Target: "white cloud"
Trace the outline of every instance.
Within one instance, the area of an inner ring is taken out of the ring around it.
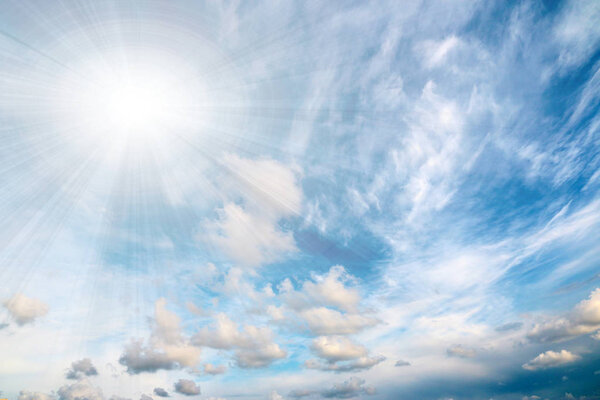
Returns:
[[[162,369],[169,370],[184,367],[192,367],[198,363],[200,355],[200,349],[190,344],[189,339],[182,335],[180,328],[180,319],[176,314],[166,309],[166,301],[163,297],[155,301],[155,314],[153,331],[149,341],[146,345],[139,341],[133,341],[125,347],[125,350],[118,361],[127,367],[127,371],[131,374],[136,374],[142,372],[152,372]]]
[[[239,330],[238,325],[223,313],[215,315],[215,319],[211,327],[206,327],[202,328],[192,337],[192,341],[195,345],[227,350],[235,350],[234,357],[238,365],[243,368],[258,368],[267,366],[276,360],[281,359],[286,357],[287,353],[279,347],[279,345],[273,342],[272,331],[267,327],[258,327],[250,325],[245,325],[243,330]]]
[[[295,241],[291,232],[285,232],[278,227],[277,222],[257,214],[252,214],[239,205],[232,203],[227,203],[218,213],[218,219],[205,225],[208,233],[203,237],[220,248],[224,253],[241,266],[254,267],[279,260],[284,254],[296,251]]]
[[[92,385],[88,379],[82,379],[70,385],[65,385],[59,388],[57,392],[60,400],[105,400],[101,389]]]
[[[422,45],[417,47],[417,51],[422,51],[425,67],[432,68],[441,64],[446,58],[450,52],[460,44],[460,39],[453,35],[439,41],[425,41]]]
[[[185,379],[179,379],[174,385],[175,390],[176,392],[184,395],[189,396],[199,395],[201,392],[200,388],[194,381]]]
[[[524,369],[533,371],[536,370],[545,369],[559,366],[572,363],[579,360],[581,357],[566,350],[562,350],[558,352],[548,351],[542,353],[530,361],[522,365]]]
[[[582,1],[572,0],[567,2],[555,28],[555,38],[561,49],[558,64],[564,68],[569,68],[575,66],[588,59],[590,53],[596,49],[600,41],[600,28],[598,28],[597,22],[600,17],[600,7],[597,2],[591,1]]]
[[[323,275],[313,275],[314,281],[307,280],[303,284],[301,290],[298,291],[294,290],[289,280],[280,286],[280,295],[287,305],[295,309],[301,309],[315,305],[332,306],[347,311],[355,311],[361,298],[360,294],[357,288],[353,287],[347,287],[346,284],[356,281],[354,277],[348,274],[343,266],[338,265],[330,268],[327,274]]]
[[[447,355],[450,356],[462,358],[471,358],[475,357],[477,353],[476,350],[471,348],[465,347],[461,345],[454,345],[456,346],[452,346],[447,349]]]
[[[242,158],[230,153],[224,157],[223,163],[230,171],[233,176],[235,190],[247,200],[250,209],[259,208],[264,212],[274,215],[274,218],[292,215],[300,213],[303,195],[302,190],[298,183],[298,172],[277,161],[269,159],[262,159],[254,160]]]
[[[266,343],[268,344],[263,344],[259,347],[255,348],[246,348],[237,350],[234,357],[238,365],[242,368],[260,368],[268,366],[276,360],[284,358],[288,355],[286,352],[280,348],[278,344],[274,343]]]
[[[311,347],[312,352],[325,361],[312,360],[308,360],[304,363],[307,368],[328,371],[342,372],[364,370],[369,369],[374,366],[385,360],[385,357],[381,356],[372,357],[368,355],[368,350],[363,346],[354,342],[348,338],[343,336],[322,336],[313,340]]]
[[[284,397],[281,395],[276,391],[272,391],[269,395],[268,400],[284,400]]]
[[[300,312],[299,314],[306,322],[311,332],[318,335],[343,335],[356,333],[376,325],[380,322],[375,318],[358,314],[344,314],[336,310],[324,307],[314,307]]]
[[[372,387],[364,386],[365,380],[357,377],[353,377],[339,384],[335,384],[331,389],[324,390],[320,392],[321,396],[325,398],[338,398],[343,399],[356,397],[362,394],[370,395],[375,394],[376,390]]]
[[[536,324],[527,334],[528,338],[537,342],[556,342],[569,339],[581,335],[591,333],[600,329],[600,288],[596,288],[590,295],[589,298],[580,302],[568,313],[564,316],[551,319],[542,323]]]
[[[349,338],[341,336],[322,336],[312,340],[311,349],[314,354],[331,362],[341,361],[355,359],[361,357],[366,356],[368,351],[365,347],[354,342]]]
[[[240,266],[256,267],[279,260],[287,254],[297,250],[293,234],[280,228],[279,223],[280,219],[300,214],[303,195],[297,179],[297,173],[290,168],[276,161],[268,159],[251,160],[241,158],[235,155],[226,155],[223,160],[223,165],[229,172],[229,179],[220,182],[224,192],[229,194],[232,199],[241,199],[241,202],[225,201],[223,207],[218,210],[218,219],[208,222],[203,226],[198,238],[216,245],[225,254]]]
[[[214,375],[218,375],[223,374],[227,371],[227,367],[223,365],[215,365],[208,363],[206,363],[203,370],[205,374]]]
[[[19,395],[17,399],[18,400],[54,400],[54,396],[49,395],[44,393],[38,392],[24,391],[20,391]]]
[[[47,305],[38,299],[28,297],[22,294],[18,293],[11,298],[3,302],[3,306],[7,309],[15,321],[19,325],[24,325],[32,322],[37,318],[41,317],[47,314],[49,309]]]

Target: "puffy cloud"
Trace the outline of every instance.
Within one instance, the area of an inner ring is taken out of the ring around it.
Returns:
[[[11,298],[3,302],[3,306],[6,308],[17,324],[21,326],[32,322],[37,318],[41,317],[47,314],[49,309],[47,305],[38,299],[28,297],[22,294],[18,293]]]
[[[311,346],[311,350],[318,356],[325,359],[329,362],[334,362],[338,361],[356,359],[367,355],[367,349],[363,346],[355,343],[348,338],[341,336],[322,336],[313,340]]]
[[[223,313],[216,314],[215,320],[211,327],[205,327],[201,329],[192,337],[192,341],[195,345],[227,350],[235,350],[234,358],[239,366],[243,368],[257,368],[267,366],[278,359],[285,358],[287,354],[277,344],[272,341],[272,331],[267,327],[257,327],[250,325],[245,325],[243,331],[238,330],[238,325]]]
[[[208,232],[204,239],[216,245],[224,253],[241,266],[254,267],[280,260],[284,254],[296,251],[295,241],[291,232],[285,232],[280,229],[276,222],[261,215],[251,213],[235,203],[227,203],[218,213],[218,219],[206,225]]]
[[[93,376],[99,374],[89,358],[85,358],[78,361],[73,362],[71,365],[71,369],[67,371],[66,378],[69,379],[79,379],[85,376]]]
[[[345,283],[352,282],[356,279],[348,274],[343,266],[338,265],[330,268],[327,274],[323,275],[314,275],[314,281],[307,280],[303,284],[301,290],[295,291],[288,280],[281,287],[281,296],[288,305],[294,309],[299,309],[308,308],[315,305],[336,307],[342,310],[349,311],[355,311],[360,300],[360,294],[357,288],[348,288]]]
[[[204,372],[205,374],[214,375],[224,374],[227,370],[226,366],[222,365],[214,365],[209,363],[205,363],[207,364],[204,364]]]
[[[155,307],[154,329],[148,344],[144,344],[140,341],[133,341],[125,347],[124,352],[118,361],[127,367],[127,371],[131,374],[135,374],[143,372],[152,372],[162,369],[169,370],[184,367],[191,367],[198,363],[200,355],[200,349],[190,344],[189,339],[183,336],[180,329],[180,320],[177,315],[166,309],[166,300],[163,298],[156,300]]]
[[[465,347],[461,345],[456,345],[449,347],[447,350],[447,355],[449,356],[463,358],[471,358],[475,357],[477,353],[476,350],[471,348]]]
[[[306,361],[305,366],[310,369],[317,369],[327,371],[344,372],[368,369],[386,359],[382,356],[374,357],[369,357],[367,349],[363,346],[355,343],[351,340],[342,336],[323,336],[313,340],[311,348],[314,354],[325,360],[325,362],[321,362],[316,360],[310,360]]]
[[[377,325],[380,322],[374,318],[359,314],[352,314],[342,313],[336,310],[324,307],[315,307],[300,312],[300,316],[305,320],[309,328],[314,334],[323,335],[341,335],[357,333],[367,328]]]
[[[179,379],[174,385],[175,391],[179,393],[184,395],[189,396],[199,395],[201,392],[200,388],[194,381],[185,379]]]
[[[378,320],[368,315],[358,307],[361,297],[357,287],[349,287],[349,283],[356,282],[356,278],[346,272],[343,266],[332,266],[326,274],[322,275],[313,274],[312,279],[304,282],[299,290],[295,290],[291,281],[287,278],[278,286],[279,297],[291,311],[295,312],[306,325],[311,332],[316,335],[342,335],[355,333],[378,324]],[[284,318],[283,311],[279,309],[270,311],[277,316],[279,322]]]
[[[256,348],[239,349],[235,354],[235,359],[238,365],[243,368],[259,368],[268,366],[275,361],[286,357],[287,353],[283,350],[275,343],[268,343]]]
[[[169,397],[169,396],[168,392],[164,389],[159,387],[155,388],[154,389],[154,394],[160,397]]]
[[[556,342],[566,340],[573,337],[594,332],[600,329],[600,288],[596,288],[590,295],[589,298],[578,303],[570,312],[563,316],[551,319],[545,322],[535,325],[527,334],[528,338],[537,342]]]
[[[281,395],[276,391],[272,391],[269,395],[268,400],[284,400],[284,397]]]
[[[364,356],[348,362],[326,363],[320,362],[317,360],[308,360],[305,362],[305,366],[310,369],[315,369],[324,371],[343,372],[349,372],[369,369],[385,360],[385,357],[381,356],[370,357]]]
[[[44,393],[38,392],[22,391],[21,390],[17,399],[18,400],[54,400],[54,397],[50,395]]]
[[[59,388],[57,392],[60,400],[105,400],[101,389],[92,385],[88,379],[84,378],[71,385],[65,385]]]
[[[340,384],[336,384],[330,389],[324,390],[320,392],[321,396],[325,398],[338,398],[343,399],[356,397],[362,394],[370,395],[375,394],[376,390],[372,387],[364,386],[365,381],[362,378],[353,377],[348,380]]]
[[[550,368],[572,363],[580,359],[581,357],[566,350],[561,350],[560,352],[548,351],[542,353],[536,357],[532,360],[522,366],[524,369],[532,371],[537,370]]]
[[[232,198],[241,198],[244,206],[228,201],[218,212],[218,219],[206,224],[199,239],[215,244],[223,253],[242,266],[255,267],[279,260],[287,253],[297,250],[292,233],[283,231],[278,224],[280,219],[298,214],[301,208],[303,194],[297,180],[297,173],[288,167],[276,161],[268,159],[253,160],[240,158],[234,155],[225,155],[222,165],[230,172],[230,178],[220,183],[224,191],[230,193]]]

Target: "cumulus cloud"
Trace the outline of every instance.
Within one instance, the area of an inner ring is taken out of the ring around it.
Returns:
[[[184,395],[189,396],[199,395],[201,392],[200,388],[194,381],[185,379],[179,379],[174,385],[175,390],[176,392]]]
[[[227,371],[227,367],[223,365],[214,365],[209,363],[205,363],[207,364],[204,364],[204,372],[205,374],[214,375],[218,375],[223,374]]]
[[[272,331],[267,327],[258,327],[250,325],[244,326],[243,330],[239,330],[238,325],[223,313],[216,314],[216,316],[212,326],[202,328],[192,337],[192,341],[195,345],[227,350],[235,350],[234,357],[238,365],[243,368],[256,368],[268,366],[277,359],[285,358],[287,354],[277,344],[273,342]]]
[[[322,336],[313,340],[311,347],[312,352],[320,357],[325,359],[329,362],[348,360],[359,358],[367,355],[367,349],[363,346],[354,342],[349,338],[341,336]]]
[[[190,344],[188,339],[181,333],[179,316],[166,309],[166,300],[162,298],[156,301],[153,331],[149,341],[146,345],[141,341],[134,340],[127,345],[119,360],[121,364],[126,366],[129,373],[134,374],[145,372],[153,372],[162,369],[169,370],[184,367],[192,367],[198,363],[200,355],[200,349]]]
[[[365,380],[357,377],[353,377],[348,380],[344,382],[339,384],[335,384],[331,389],[324,390],[320,392],[321,396],[325,398],[338,398],[343,399],[356,397],[361,394],[372,395],[376,393],[376,390],[372,387],[364,386]]]
[[[3,302],[3,305],[8,311],[17,324],[21,326],[32,322],[37,318],[41,317],[47,314],[49,309],[47,305],[38,299],[28,297],[22,294],[18,293],[11,298]]]
[[[530,361],[522,365],[522,367],[527,370],[533,371],[537,370],[550,368],[572,363],[579,360],[581,357],[566,350],[561,350],[560,352],[548,351],[542,353]]]
[[[221,183],[224,191],[230,193],[232,198],[241,198],[244,205],[229,201],[218,212],[218,219],[204,225],[200,239],[212,243],[240,266],[255,267],[279,260],[287,253],[297,250],[292,233],[282,230],[278,222],[283,218],[298,214],[300,211],[303,194],[298,182],[296,171],[274,160],[266,159],[253,160],[241,158],[235,155],[226,155],[222,161],[224,167],[230,171],[230,178]]]
[[[276,391],[272,391],[269,395],[268,400],[284,400],[284,397],[281,395]]]
[[[24,391],[20,391],[19,395],[17,399],[18,400],[54,400],[54,396],[49,395],[44,393],[38,392]]]
[[[289,397],[297,399],[315,395],[318,395],[324,398],[338,398],[340,399],[355,398],[361,395],[372,395],[376,393],[375,387],[365,386],[365,380],[357,377],[351,377],[351,378],[341,383],[335,384],[330,388],[321,390],[299,389],[293,390],[289,393]]]
[[[373,357],[369,357],[367,349],[363,346],[355,343],[347,337],[339,336],[322,336],[313,340],[311,347],[313,353],[324,360],[324,362],[316,360],[307,360],[305,366],[310,369],[316,369],[326,371],[345,372],[369,369],[375,365],[386,359],[381,356]]]
[[[447,350],[447,355],[449,356],[463,358],[471,358],[475,357],[477,353],[476,350],[471,348],[465,347],[461,345],[456,345],[449,347]]]
[[[92,385],[88,379],[84,378],[71,385],[65,385],[59,388],[57,392],[60,400],[105,400],[101,389]]]
[[[316,335],[343,335],[356,333],[378,324],[379,320],[370,316],[365,311],[360,309],[359,304],[361,300],[359,289],[350,285],[356,282],[356,278],[346,272],[343,266],[338,265],[333,267],[324,275],[313,274],[311,279],[304,282],[299,290],[295,289],[291,281],[286,278],[278,287],[278,296],[289,309],[294,312],[311,332]],[[272,310],[279,317],[278,321],[284,318],[282,309]]]
[[[569,339],[578,336],[591,333],[600,329],[600,288],[596,288],[587,299],[580,302],[566,315],[550,319],[542,323],[536,324],[527,334],[528,338],[536,342],[557,342]]]
[[[154,389],[154,394],[160,397],[169,397],[169,396],[168,392],[164,389],[159,387],[155,388]]]
[[[253,214],[236,204],[228,203],[218,211],[218,219],[205,227],[210,233],[204,238],[214,244],[239,265],[250,267],[254,267],[279,260],[285,254],[297,250],[292,233],[282,231],[275,222],[257,214]]]
[[[98,374],[97,370],[94,366],[89,358],[85,358],[78,361],[76,361],[71,364],[71,368],[67,371],[66,376],[67,379],[79,379],[85,376],[93,376]]]
[[[310,369],[315,369],[323,371],[344,372],[351,372],[369,369],[385,360],[385,357],[381,356],[373,356],[375,357],[364,356],[348,362],[326,363],[315,360],[308,360],[305,362],[305,366]]]

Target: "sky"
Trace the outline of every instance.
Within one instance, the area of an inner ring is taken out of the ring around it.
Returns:
[[[0,397],[12,400],[235,400],[362,399],[485,400],[600,399],[600,30],[600,3],[592,0],[538,1],[447,0],[443,1],[263,1],[3,0],[0,9]]]

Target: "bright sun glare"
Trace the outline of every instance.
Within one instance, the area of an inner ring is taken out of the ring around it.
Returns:
[[[101,60],[90,60],[78,67],[75,73],[69,74],[61,85],[61,94],[58,102],[62,121],[68,121],[70,127],[88,136],[95,141],[107,141],[120,143],[134,139],[140,142],[148,138],[171,134],[182,128],[191,121],[197,125],[202,118],[198,105],[198,85],[186,78],[192,74],[180,64],[173,62],[169,63],[156,58],[136,60],[136,63],[117,61],[104,56]]]

